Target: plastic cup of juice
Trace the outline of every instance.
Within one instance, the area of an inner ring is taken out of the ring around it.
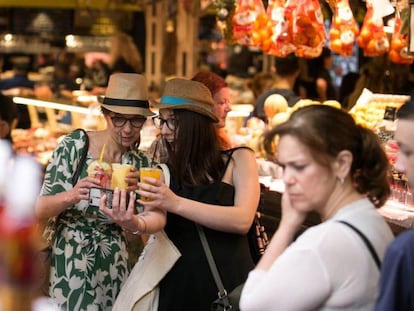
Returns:
[[[159,180],[161,179],[162,171],[162,170],[156,167],[141,167],[140,170],[140,181],[145,184],[145,180],[142,179],[145,177],[151,177]],[[151,201],[151,199],[144,197],[141,196],[141,200],[144,201]]]
[[[93,177],[99,179],[100,187],[105,188],[109,188],[111,179],[112,171],[111,166],[109,163],[97,160],[93,160],[90,164],[87,169],[87,172],[88,176]]]
[[[130,171],[132,167],[132,165],[128,164],[112,163],[112,171],[111,188],[114,189],[117,187],[121,190],[126,190],[126,189],[128,185],[126,181],[125,180],[126,176]]]

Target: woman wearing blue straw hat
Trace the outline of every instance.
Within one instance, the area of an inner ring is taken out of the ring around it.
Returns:
[[[249,148],[239,148],[222,151],[215,124],[219,120],[213,111],[214,104],[210,90],[200,82],[177,78],[167,81],[160,101],[153,104],[159,111],[159,116],[153,120],[168,143],[168,166],[171,173],[170,188],[163,183],[152,178],[146,178],[146,183],[138,183],[140,195],[153,200],[149,202],[138,200],[148,211],[157,208],[167,212],[166,227],[161,226],[164,215],[161,213],[145,216],[146,228],[141,221],[131,220],[131,230],[154,229],[157,221],[160,230],[164,230],[181,255],[169,271],[159,282],[159,296],[157,308],[145,310],[210,310],[210,305],[217,297],[218,289],[209,266],[200,238],[200,229],[204,232],[216,264],[225,289],[229,292],[245,280],[248,273],[254,266],[250,253],[246,234],[251,226],[258,204],[260,191],[257,168],[254,153]],[[134,283],[129,286],[127,281],[126,286],[133,292],[121,292],[113,310],[135,310],[136,301],[129,301],[135,290],[139,290],[139,284]],[[113,205],[123,211],[126,207],[122,200]],[[131,203],[127,209],[134,208]]]

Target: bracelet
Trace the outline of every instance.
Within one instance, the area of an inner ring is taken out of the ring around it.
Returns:
[[[125,230],[134,235],[137,235],[145,233],[147,229],[147,225],[145,219],[141,216],[139,215],[136,217],[142,221],[144,225],[144,229],[142,230],[130,231],[124,228]]]

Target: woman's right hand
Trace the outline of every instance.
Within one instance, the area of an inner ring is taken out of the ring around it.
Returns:
[[[76,204],[80,202],[78,201],[85,200],[89,200],[89,192],[90,188],[95,187],[100,187],[99,181],[100,180],[92,177],[86,177],[81,179],[80,179],[72,189],[68,191],[68,192],[70,199],[71,204]]]
[[[307,215],[307,212],[301,211],[293,207],[290,201],[289,197],[287,193],[283,193],[282,198],[282,218],[280,224],[281,227],[286,228],[293,230],[298,231],[305,220]]]

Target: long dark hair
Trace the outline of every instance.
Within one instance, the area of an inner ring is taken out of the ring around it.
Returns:
[[[219,139],[213,123],[209,118],[200,114],[187,110],[175,109],[174,112],[177,123],[176,135],[173,149],[169,150],[169,162],[172,166],[172,170],[181,185],[198,185],[220,180],[222,176],[222,172],[224,168],[224,162],[222,158],[220,150]]]
[[[388,179],[390,166],[386,154],[380,141],[377,135],[369,129],[356,124],[351,116],[345,111],[324,105],[312,105],[297,110],[290,116],[289,120],[276,127],[267,133],[264,138],[264,146],[267,153],[272,155],[275,153],[274,146],[274,140],[275,136],[291,135],[295,137],[309,149],[314,159],[323,166],[328,167],[332,160],[343,150],[349,150],[353,156],[353,161],[351,166],[350,173],[355,188],[359,193],[367,195],[374,205],[378,207],[383,205],[388,198],[390,191]]]

